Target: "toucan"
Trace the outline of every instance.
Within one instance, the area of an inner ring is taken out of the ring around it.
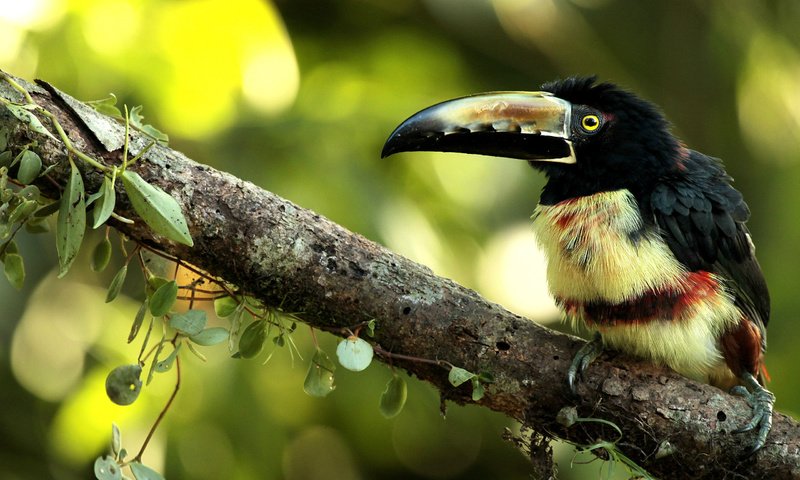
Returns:
[[[567,320],[595,332],[595,338],[578,351],[567,373],[567,384],[574,394],[578,377],[606,347],[667,366],[684,376],[744,395],[753,408],[750,421],[734,432],[758,431],[750,455],[764,446],[772,424],[774,395],[765,388],[766,329],[770,312],[769,294],[746,223],[751,212],[719,160],[690,149],[672,134],[669,122],[655,105],[612,83],[598,82],[596,77],[573,77],[544,84],[540,91],[483,93],[446,101],[420,111],[399,125],[385,142],[382,157],[405,151],[461,152],[526,160],[547,179],[532,217],[534,234],[547,259],[548,288]]]

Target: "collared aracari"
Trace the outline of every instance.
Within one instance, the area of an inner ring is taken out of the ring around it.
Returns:
[[[461,152],[524,159],[548,178],[533,216],[533,231],[548,260],[547,275],[550,291],[567,319],[596,331],[595,338],[578,352],[567,374],[569,387],[575,392],[575,379],[606,346],[666,365],[685,376],[745,395],[753,408],[752,420],[735,432],[758,431],[751,453],[763,448],[772,423],[774,395],[764,388],[766,331],[770,310],[768,290],[746,225],[750,210],[719,160],[689,149],[671,133],[669,125],[657,107],[614,85],[591,78],[569,78],[545,84],[540,92],[499,92],[474,95],[440,103],[411,116],[392,133],[383,148],[382,157],[405,151]]]

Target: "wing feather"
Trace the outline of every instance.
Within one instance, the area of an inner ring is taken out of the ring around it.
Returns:
[[[731,184],[732,180],[727,174],[718,160],[691,150],[683,169],[671,177],[665,178],[657,185],[649,199],[649,204],[655,224],[672,252],[689,271],[709,271],[726,279],[726,286],[734,296],[737,305],[759,328],[763,341],[762,349],[766,347],[766,328],[770,312],[769,295],[762,271],[756,259],[749,232],[745,224],[749,216],[749,209],[740,193]]]

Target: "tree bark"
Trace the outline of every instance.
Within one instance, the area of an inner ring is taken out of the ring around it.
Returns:
[[[489,372],[495,378],[478,404],[505,414],[530,427],[536,434],[584,445],[618,438],[616,430],[600,422],[567,422],[574,406],[579,417],[608,420],[623,430],[618,449],[659,478],[800,478],[800,426],[788,416],[776,412],[766,447],[749,459],[742,458],[754,440],[754,433],[730,434],[749,420],[751,409],[744,400],[707,385],[692,382],[666,369],[612,353],[603,354],[589,368],[574,397],[566,386],[566,370],[583,340],[547,329],[508,311],[473,292],[322,217],[243,180],[194,162],[170,148],[156,146],[132,167],[147,181],[159,186],[180,202],[195,242],[192,248],[155,236],[141,220],[132,225],[116,222],[112,225],[132,239],[175,256],[237,286],[270,305],[282,304],[286,310],[296,312],[311,326],[343,335],[348,327],[373,318],[378,319],[373,343],[382,350],[404,356],[441,360],[476,373]],[[118,122],[100,114],[43,82],[36,86],[17,79],[40,106],[56,115],[75,146],[85,153],[109,163],[120,163],[124,132]],[[10,129],[9,148],[14,154],[35,138],[44,166],[57,165],[39,185],[55,199],[68,177],[65,145],[36,132],[0,107],[0,128]],[[456,388],[449,385],[447,370],[437,365],[394,357],[387,360],[437,387],[443,398],[461,404],[472,402],[470,381]],[[88,193],[99,189],[103,176],[87,165],[80,165]],[[128,218],[137,218],[125,195],[119,190],[116,212]],[[0,96],[18,102],[22,99],[6,82],[0,81]],[[134,152],[141,150],[148,140],[133,131],[129,145]],[[52,131],[50,123],[39,114],[41,122]]]

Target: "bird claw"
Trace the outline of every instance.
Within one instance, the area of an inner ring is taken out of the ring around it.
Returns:
[[[751,396],[750,392],[743,386],[739,385],[735,385],[737,386],[732,387],[729,392],[730,394],[743,397],[749,401],[749,397]]]
[[[592,340],[581,347],[573,359],[568,370],[567,377],[567,381],[571,392],[577,395],[577,386],[576,382],[579,374],[582,380],[584,372],[587,368],[603,351],[602,335],[598,331]]]
[[[773,409],[775,397],[772,393],[759,384],[757,380],[749,373],[745,373],[742,379],[751,388],[749,390],[743,386],[734,386],[729,393],[744,397],[751,406],[753,410],[753,414],[749,422],[740,428],[733,431],[734,434],[747,432],[758,428],[758,432],[756,442],[746,455],[747,458],[752,455],[762,448],[766,443],[766,439],[772,426]]]

